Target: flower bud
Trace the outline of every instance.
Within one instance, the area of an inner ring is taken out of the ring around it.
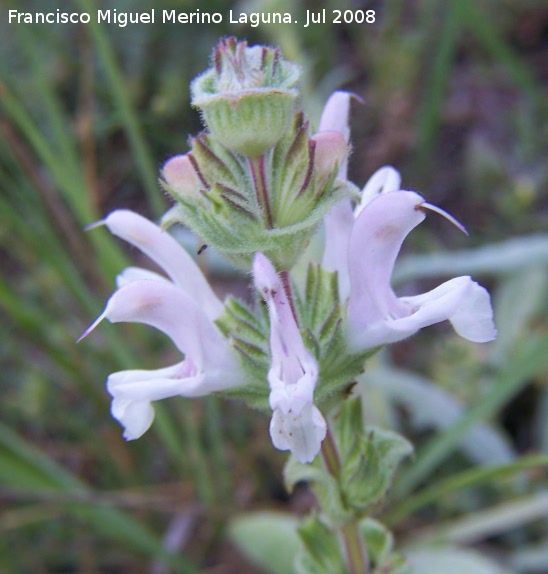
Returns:
[[[177,155],[166,162],[162,170],[162,177],[174,198],[199,195],[200,190],[206,187],[200,178],[188,155]]]
[[[345,138],[341,133],[335,132],[321,132],[311,137],[311,141],[315,144],[314,163],[317,178],[316,183],[318,188],[323,188],[338,170],[341,165],[347,157],[349,148]]]
[[[250,157],[260,156],[279,141],[288,127],[294,112],[294,107],[298,94],[295,86],[300,75],[300,70],[298,66],[282,59],[278,49],[261,46],[247,47],[247,42],[237,42],[234,37],[221,40],[215,51],[213,60],[214,66],[195,79],[191,86],[192,104],[201,110],[204,122],[214,138],[229,149]]]

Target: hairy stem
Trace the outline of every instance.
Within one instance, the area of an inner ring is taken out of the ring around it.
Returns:
[[[355,522],[342,527],[341,532],[347,560],[348,574],[367,574],[369,571],[369,562],[366,549],[363,540],[358,524]]]
[[[357,522],[352,522],[341,527],[340,532],[343,543],[347,566],[349,574],[369,574],[369,561],[363,538]],[[339,453],[328,423],[326,436],[322,444],[321,453],[325,468],[334,478],[339,479],[341,470],[341,463]]]

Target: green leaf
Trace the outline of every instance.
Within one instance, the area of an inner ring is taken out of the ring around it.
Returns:
[[[406,439],[395,433],[381,429],[368,427],[363,431],[367,433],[367,438],[361,438],[356,455],[347,458],[343,463],[341,478],[345,501],[351,506],[364,512],[382,500],[391,487],[395,472],[402,459],[410,455],[413,451],[413,447]]]
[[[185,572],[192,572],[195,570],[186,560],[169,555],[163,547],[161,541],[144,525],[129,515],[115,508],[97,505],[93,491],[82,481],[60,466],[54,461],[31,446],[26,441],[0,422],[0,482],[11,489],[41,493],[48,492],[67,492],[66,508],[75,518],[82,519],[91,525],[97,533],[113,540],[145,556],[161,558],[179,567],[185,566]]]
[[[317,457],[313,463],[309,464],[301,464],[294,457],[290,457],[284,469],[284,480],[287,490],[291,491],[296,484],[301,481],[311,482],[315,494],[324,513],[334,522],[342,524],[352,518],[342,499],[341,492],[338,480],[326,471],[321,461],[321,457]]]
[[[371,562],[377,567],[383,568],[382,566],[389,556],[392,551],[394,542],[392,533],[383,525],[379,522],[371,518],[367,518],[360,523],[359,527],[366,544],[367,553]]]
[[[445,480],[437,482],[430,487],[420,491],[415,495],[405,499],[391,512],[384,516],[384,520],[389,523],[396,524],[413,512],[427,505],[435,502],[459,490],[471,488],[485,484],[493,484],[504,479],[508,479],[525,470],[548,466],[548,455],[536,455],[538,456],[523,457],[509,464],[478,468],[474,468],[470,470],[456,474]]]
[[[413,447],[407,440],[394,432],[372,427],[365,427],[363,421],[361,398],[348,399],[333,423],[333,431],[340,455],[341,463],[340,482],[343,500],[348,507],[354,509],[358,514],[366,512],[383,498],[391,486],[394,474],[401,460],[412,453]]]
[[[511,574],[505,570],[498,564],[489,560],[476,552],[455,548],[446,547],[444,548],[437,548],[416,550],[412,550],[406,553],[406,557],[411,567],[410,574],[498,574]]]
[[[484,246],[474,249],[454,251],[450,253],[437,253],[426,255],[409,256],[399,259],[392,278],[393,284],[398,285],[421,278],[427,278],[443,276],[486,274],[497,276],[504,275],[521,270],[526,267],[535,266],[545,266],[548,262],[548,234],[537,234],[528,236],[509,239],[505,241]]]
[[[230,538],[244,555],[254,564],[260,567],[270,574],[286,574],[293,571],[293,564],[300,547],[299,538],[297,534],[298,520],[295,516],[287,514],[271,512],[258,512],[238,516],[230,522],[228,532]]]
[[[304,551],[298,556],[295,569],[298,574],[330,574],[347,571],[344,558],[341,553],[339,540],[335,533],[322,521],[317,517],[311,517],[297,530],[304,546]]]
[[[452,426],[442,433],[433,438],[422,451],[418,453],[415,464],[409,469],[395,487],[394,492],[398,498],[403,498],[412,490],[452,453],[466,432],[477,422],[487,419],[495,413],[523,388],[535,374],[545,372],[548,368],[548,355],[545,351],[548,346],[548,336],[540,337],[531,337],[519,347],[504,370],[498,372],[489,391],[472,406],[467,413]]]
[[[469,544],[476,543],[489,537],[499,535],[535,521],[544,521],[548,513],[548,492],[539,492],[530,496],[502,504],[483,510],[474,512],[468,516],[450,521],[422,531],[415,539],[421,542],[437,542],[441,541],[458,544]]]
[[[447,391],[428,379],[407,371],[387,366],[369,368],[363,379],[367,393],[371,387],[377,389],[385,395],[393,405],[404,408],[409,415],[409,424],[418,431],[430,430],[443,431],[456,423],[465,413],[466,407]],[[474,425],[459,439],[458,447],[476,464],[506,464],[516,457],[511,446],[502,433],[492,426],[482,422]]]

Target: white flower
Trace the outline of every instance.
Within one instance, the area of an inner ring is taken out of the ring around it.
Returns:
[[[111,374],[107,381],[107,389],[113,398],[111,411],[113,415],[125,428],[124,437],[129,440],[139,438],[151,425],[154,415],[151,402],[173,396],[197,397],[237,386],[244,382],[239,366],[226,340],[213,322],[221,313],[223,306],[190,256],[169,234],[144,218],[130,211],[122,210],[111,213],[102,223],[113,233],[139,248],[161,267],[169,278],[141,268],[127,268],[117,279],[118,289],[110,298],[102,314],[81,337],[86,336],[104,317],[112,322],[140,322],[154,327],[167,334],[184,356],[183,360],[172,366],[156,370],[128,370]]]
[[[422,328],[448,319],[460,336],[475,342],[487,342],[497,337],[493,321],[493,313],[488,292],[467,276],[451,279],[429,292],[415,296],[398,298],[391,289],[390,281],[395,261],[405,237],[415,227],[425,219],[425,209],[441,210],[426,203],[420,195],[409,191],[393,191],[380,194],[365,205],[352,226],[349,242],[348,257],[348,270],[350,282],[350,295],[348,303],[348,336],[352,347],[363,349],[397,341],[406,338]]]
[[[254,281],[257,288],[267,303],[270,320],[270,342],[272,361],[268,376],[271,391],[269,401],[273,414],[270,427],[270,433],[274,446],[281,450],[289,450],[302,463],[311,462],[318,453],[326,433],[326,423],[321,413],[313,403],[313,395],[318,376],[318,366],[316,361],[306,349],[301,336],[288,298],[281,280],[269,260],[262,253],[256,253],[253,265]]]

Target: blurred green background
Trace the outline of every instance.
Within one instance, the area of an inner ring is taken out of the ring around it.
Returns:
[[[104,381],[109,372],[129,368],[153,368],[168,363],[174,351],[163,337],[137,325],[103,325],[78,346],[74,340],[101,311],[120,269],[140,256],[101,230],[85,233],[82,228],[121,206],[157,219],[170,205],[157,184],[158,167],[173,154],[187,151],[186,137],[201,130],[198,114],[190,107],[188,82],[207,67],[210,53],[220,35],[234,34],[249,41],[280,45],[285,57],[300,62],[304,72],[302,87],[306,107],[315,124],[328,94],[341,87],[357,93],[365,103],[353,105],[350,178],[361,187],[376,168],[392,163],[402,174],[404,188],[416,190],[464,222],[472,236],[465,239],[440,218],[432,217],[407,241],[395,281],[416,291],[450,275],[471,274],[492,290],[500,339],[489,346],[475,346],[461,341],[441,326],[385,351],[362,382],[371,420],[403,430],[417,445],[416,459],[404,468],[385,513],[403,543],[412,544],[415,532],[442,521],[449,542],[479,544],[517,573],[548,572],[547,483],[548,433],[548,191],[548,2],[541,0],[282,1],[276,0],[224,1],[4,1],[0,4],[0,337],[2,399],[0,430],[0,571],[8,573],[277,572],[252,565],[226,536],[227,521],[254,508],[304,512],[313,504],[305,486],[289,497],[281,482],[284,457],[269,444],[267,416],[212,397],[194,401],[170,400],[158,405],[156,422],[143,439],[127,444],[111,415]],[[8,24],[7,10],[96,12],[96,8],[140,12],[153,8],[223,13],[224,24],[67,25]],[[302,22],[306,11],[324,9],[376,10],[374,24],[241,26],[228,23],[228,13],[291,11]],[[209,254],[207,270],[218,290],[245,294],[248,282]]]

